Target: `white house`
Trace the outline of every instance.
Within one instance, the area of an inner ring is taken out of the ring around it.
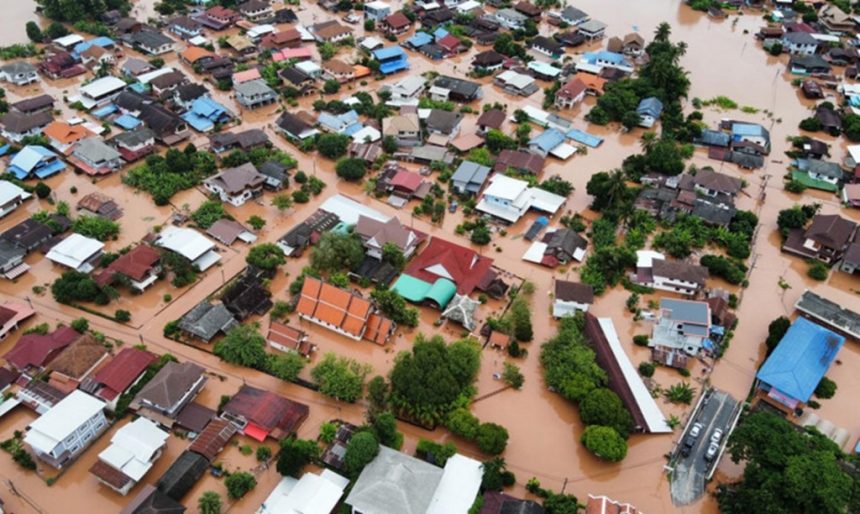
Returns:
[[[110,76],[106,76],[79,87],[80,96],[79,101],[83,104],[85,108],[90,109],[94,107],[106,105],[116,98],[127,85],[124,81],[116,77]]]
[[[217,195],[222,201],[237,207],[241,206],[248,200],[262,194],[263,185],[266,181],[266,177],[257,171],[256,167],[250,162],[237,167],[226,169],[216,175],[205,180],[204,185],[208,190]]]
[[[14,211],[18,206],[22,204],[24,200],[29,199],[32,195],[28,193],[14,183],[6,181],[0,181],[0,218],[4,217]]]
[[[195,230],[188,228],[170,226],[162,230],[155,242],[156,246],[170,250],[181,255],[187,259],[200,270],[204,271],[220,261],[221,257],[215,250],[215,244]]]
[[[506,8],[496,11],[495,16],[496,20],[504,27],[510,30],[515,30],[522,29],[528,18],[527,16],[511,8]]]
[[[643,250],[637,252],[637,282],[652,288],[673,292],[690,296],[694,295],[704,287],[709,274],[707,268],[699,265],[690,264],[679,261],[668,261],[662,253],[652,251]]]
[[[811,34],[801,31],[795,32],[788,32],[783,35],[781,42],[783,49],[792,55],[811,55],[815,54],[819,43]]]
[[[24,437],[24,442],[38,458],[55,468],[59,469],[86,449],[108,426],[104,413],[105,403],[79,390],[75,390],[30,424]]]
[[[370,2],[364,4],[365,18],[368,19],[372,19],[379,22],[391,14],[391,6],[387,3],[377,0]]]
[[[9,82],[18,86],[23,86],[38,81],[38,75],[37,68],[31,64],[25,61],[18,61],[9,63],[0,67],[0,78],[5,81]]]
[[[118,429],[111,439],[111,445],[100,453],[96,462],[90,469],[90,473],[96,476],[99,481],[122,495],[126,495],[148,472],[161,455],[169,434],[147,418],[140,417]]]
[[[299,479],[287,476],[283,477],[274,489],[256,512],[256,514],[289,513],[314,514],[328,514],[333,511],[343,494],[345,489],[349,483],[348,479],[325,468],[320,474],[306,473]]]
[[[80,272],[88,273],[94,269],[96,261],[101,255],[105,244],[95,239],[89,238],[77,233],[73,233],[52,247],[45,257],[57,264],[61,265]]]
[[[419,98],[424,91],[427,83],[427,80],[419,75],[410,75],[400,80],[388,89],[391,94],[390,98],[386,103],[391,106],[398,107],[406,105],[412,105],[417,106],[419,102]]]
[[[589,307],[593,302],[593,289],[591,285],[562,280],[556,280],[553,307],[553,318],[560,318],[580,312],[587,312]]]
[[[476,207],[477,210],[498,218],[509,223],[514,223],[531,208],[550,213],[556,213],[566,201],[566,198],[538,188],[529,187],[528,182],[497,174],[490,179],[490,184],[484,191]]]

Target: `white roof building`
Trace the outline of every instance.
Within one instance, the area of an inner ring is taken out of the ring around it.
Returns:
[[[105,406],[104,402],[79,390],[75,390],[30,424],[29,428],[24,437],[24,442],[39,452],[47,454],[73,434],[84,424],[102,411]]]
[[[65,36],[54,39],[52,42],[53,43],[63,48],[70,48],[86,40],[83,37],[77,34],[70,34]]]
[[[80,87],[79,90],[81,96],[80,100],[85,107],[90,108],[95,105],[100,101],[112,95],[117,94],[128,85],[122,80],[113,76],[107,76],[93,81]]]
[[[479,491],[483,475],[483,465],[478,461],[456,453],[446,463],[441,480],[438,485],[427,510],[427,514],[440,514],[465,513],[469,511]]]
[[[69,236],[58,243],[47,253],[46,257],[50,260],[56,263],[81,272],[88,273],[94,268],[91,262],[93,258],[99,255],[104,247],[105,244],[95,239],[89,238],[77,233],[74,233]]]
[[[179,254],[188,259],[202,271],[204,271],[219,261],[221,257],[215,250],[215,244],[195,230],[188,228],[175,227],[171,226],[164,229],[156,240],[155,244]]]
[[[153,466],[155,459],[168,438],[169,434],[145,417],[139,417],[134,421],[120,428],[111,439],[111,444],[99,454],[99,459],[130,478],[135,482],[139,482]]]
[[[338,194],[327,199],[319,208],[324,211],[337,215],[342,222],[348,225],[354,225],[358,223],[358,219],[362,215],[381,222],[387,222],[391,217],[385,215],[376,210],[361,203],[347,196]]]
[[[170,67],[163,67],[141,75],[137,77],[138,82],[146,85],[156,78],[166,74],[171,73],[175,70]]]
[[[7,181],[0,181],[0,217],[4,216],[15,209],[20,202],[33,196],[14,183]]]
[[[283,477],[276,487],[256,512],[258,514],[329,514],[337,504],[349,483],[348,479],[325,468],[320,474],[306,473],[298,480],[291,477]]]
[[[528,182],[503,175],[496,174],[490,180],[490,184],[484,191],[475,209],[514,224],[529,208],[551,213],[557,212],[565,202],[566,198],[535,187],[528,187]]]
[[[251,28],[246,32],[246,36],[253,40],[259,39],[268,34],[271,34],[275,32],[275,27],[269,24],[265,24],[261,25],[258,25]]]

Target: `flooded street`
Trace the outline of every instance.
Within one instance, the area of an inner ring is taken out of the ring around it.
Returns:
[[[639,1],[577,0],[574,5],[609,25],[607,36],[622,36],[636,30],[648,40],[658,24],[665,21],[672,25],[672,39],[688,44],[682,63],[691,73],[690,99],[723,95],[760,111],[752,113],[705,108],[705,121],[712,126],[725,117],[761,123],[771,131],[773,148],[764,168],[753,172],[707,159],[707,152],[699,148],[691,162],[742,178],[748,183],[736,206],[756,212],[761,221],[750,263],[753,268],[738,311],[739,323],[732,344],[708,380],[741,401],[746,398],[762,356],[769,321],[781,315],[793,316],[793,304],[806,287],[845,306],[857,305],[858,278],[835,272],[823,284],[807,278],[805,262],[780,252],[776,221],[779,211],[800,202],[821,201],[823,213],[837,213],[860,222],[860,212],[841,209],[836,197],[807,192],[801,197],[783,191],[788,136],[798,135],[798,121],[808,116],[812,103],[800,97],[785,69],[788,57],[775,58],[763,51],[753,35],[764,24],[758,11],[717,21],[681,5],[681,0]],[[545,488],[572,493],[581,500],[589,494],[606,494],[649,513],[715,513],[718,507],[710,495],[683,509],[672,506],[663,465],[677,435],[632,435],[627,459],[615,465],[599,461],[578,442],[583,429],[576,407],[545,387],[539,362],[540,344],[556,332],[550,317],[554,279],[578,280],[576,267],[554,271],[520,260],[529,245],[521,236],[537,216],[531,212],[508,230],[508,236],[494,235],[491,245],[474,249],[494,259],[496,266],[536,285],[532,301],[534,341],[523,345],[529,355],[516,360],[490,347],[484,350],[473,411],[481,420],[505,425],[511,436],[504,458],[518,480],[512,494],[525,495],[524,483],[535,476]],[[361,424],[365,406],[336,402],[304,388],[250,370],[223,364],[204,347],[194,348],[162,337],[163,327],[218,290],[244,268],[248,246],[238,241],[231,249],[219,245],[221,263],[200,275],[197,282],[179,291],[164,280],[140,295],[127,294],[99,311],[110,316],[119,308],[134,314],[127,327],[89,314],[91,327],[127,344],[143,342],[153,351],[200,363],[214,372],[198,401],[215,409],[222,394],[232,394],[245,382],[311,405],[310,416],[300,430],[300,437],[315,438],[321,422],[337,418]],[[242,116],[240,129],[263,128],[276,146],[296,156],[300,169],[328,184],[321,196],[282,213],[270,205],[270,196],[227,211],[242,223],[254,214],[267,220],[257,242],[273,242],[313,212],[323,199],[342,192],[425,233],[469,246],[468,239],[453,234],[463,212],[447,213],[440,226],[410,215],[412,205],[400,210],[364,194],[362,186],[338,180],[331,161],[302,153],[276,133],[272,126],[283,106],[277,105],[242,113],[230,93],[212,90],[213,97]],[[115,512],[129,500],[101,486],[87,471],[118,426],[111,428],[50,489],[38,475],[20,471],[6,454],[0,453],[0,495],[15,512],[67,513],[70,502],[87,507],[86,511]],[[195,209],[207,198],[201,188],[182,192],[167,206],[155,208],[149,196],[122,185],[120,174],[96,181],[68,170],[46,181],[54,191],[53,201],[66,201],[73,208],[84,195],[97,190],[114,198],[125,209],[119,239],[107,243],[107,251],[119,251],[168,221],[173,210]],[[603,145],[563,162],[549,158],[542,177],[560,175],[576,187],[565,208],[593,220],[585,185],[593,174],[619,167],[626,156],[638,151],[642,128],[623,134],[615,127],[590,126],[583,117],[595,102],[590,96],[583,105],[560,114],[573,120],[573,126],[605,138]],[[462,336],[462,328],[450,323],[435,328],[438,312],[422,307],[419,328],[399,331],[385,347],[356,342],[292,316],[289,323],[306,331],[319,350],[314,359],[329,351],[373,365],[373,375],[389,372],[399,351],[409,350],[415,333],[442,334],[451,341]],[[49,291],[38,293],[63,272],[36,252],[26,259],[32,270],[14,282],[0,281],[0,299],[30,300],[40,315],[26,324],[67,322],[85,313],[54,301]],[[860,349],[849,341],[828,375],[840,385],[836,397],[822,402],[818,415],[856,434],[860,433],[860,420],[851,393],[860,387]],[[651,323],[634,320],[624,305],[630,293],[618,286],[595,301],[592,313],[611,318],[634,365],[650,359],[650,350],[632,345],[632,335],[650,333]],[[255,470],[259,486],[234,506],[230,512],[253,512],[280,479],[274,469],[257,469],[257,461],[230,445],[220,458],[229,469]],[[34,18],[32,0],[10,0],[0,45],[25,41],[24,22]],[[411,75],[429,71],[463,75],[474,54],[487,48],[476,46],[457,58],[436,62],[410,51]],[[412,451],[420,438],[454,441],[463,453],[483,459],[477,449],[440,429],[430,432],[402,423],[398,427],[407,435],[403,451]],[[44,81],[26,88],[7,87],[10,102],[45,91],[58,99],[77,90],[78,80]],[[502,102],[512,110],[523,105],[542,106],[542,92],[525,99],[505,94],[485,77],[482,101],[470,106],[478,112],[481,103]],[[289,284],[307,263],[306,258],[289,260],[270,284],[274,300],[287,300]],[[694,365],[689,380],[670,369],[658,368],[653,380],[664,388],[686,379],[701,393],[704,383],[701,364]],[[523,390],[505,389],[495,377],[507,360],[519,365],[526,378]],[[171,436],[166,453],[143,481],[152,484],[189,443]],[[34,419],[33,413],[19,408],[0,420],[0,438],[5,439]],[[206,475],[183,501],[193,513],[201,493],[212,489],[227,499],[222,480]],[[46,200],[34,199],[0,222],[1,231],[39,211],[52,208]],[[314,3],[297,12],[302,23],[310,24],[330,17]],[[363,88],[355,83],[329,99],[397,82],[406,75],[399,74]],[[657,401],[664,414],[685,421],[690,409]],[[142,19],[155,16],[153,0],[136,3],[132,15]],[[491,302],[478,310],[479,325],[502,310],[502,302]],[[822,138],[831,143],[831,161],[840,162],[845,153],[845,140]],[[724,459],[716,477],[728,480],[742,470]],[[172,53],[164,56],[166,63],[193,77],[193,70]],[[461,133],[472,132],[477,116],[467,114]],[[298,110],[311,111],[314,95],[300,99]],[[2,354],[14,345],[18,334],[0,342]],[[604,41],[575,49],[579,53],[604,46]],[[642,295],[641,305],[669,294]],[[757,201],[766,176],[767,202]],[[202,148],[207,139],[197,134],[192,141]],[[708,286],[735,289],[716,279]],[[257,319],[265,333],[269,321],[267,316]],[[64,118],[74,113],[59,101]],[[10,478],[21,497],[9,493]],[[549,35],[553,28],[543,23],[540,31]],[[313,361],[301,373],[308,380]],[[339,58],[348,58],[350,50],[342,50]],[[513,132],[510,121],[502,129]]]

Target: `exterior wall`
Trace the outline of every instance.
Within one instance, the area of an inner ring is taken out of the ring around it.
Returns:
[[[345,331],[338,327],[322,321],[316,318],[307,316],[300,314],[300,318],[307,320],[325,328],[338,333],[348,338],[358,341],[362,340],[363,330],[361,335],[357,336],[354,334]]]
[[[652,287],[666,291],[675,292],[687,295],[695,295],[699,288],[698,284],[666,277],[654,276],[654,282],[652,283]]]
[[[52,449],[43,452],[42,449],[32,448],[35,455],[42,460],[53,467],[59,469],[86,449],[92,441],[96,439],[109,426],[103,411],[99,411],[96,415],[92,417],[80,426],[71,434],[67,438],[60,442]]]

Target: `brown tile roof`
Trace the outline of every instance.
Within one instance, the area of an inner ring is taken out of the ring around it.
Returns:
[[[529,152],[517,150],[506,150],[501,151],[494,166],[494,170],[498,173],[504,173],[509,167],[518,170],[527,171],[535,175],[539,175],[543,170],[545,159],[538,155]]]
[[[336,75],[347,75],[355,72],[352,66],[338,59],[331,59],[323,62],[322,65],[323,69],[332,73]]]
[[[168,362],[142,389],[135,398],[133,403],[140,403],[143,399],[160,408],[168,408],[174,406],[203,374],[205,370],[200,366],[191,362]]]
[[[265,177],[257,171],[256,167],[251,163],[246,163],[240,166],[226,169],[217,175],[207,180],[208,181],[220,187],[229,194],[235,194],[243,191],[248,188],[260,187],[265,181]]]
[[[360,215],[354,230],[356,234],[367,239],[374,239],[380,248],[387,243],[392,243],[402,250],[406,249],[410,240],[410,235],[419,236],[415,232],[401,223],[398,218],[392,217],[388,222],[382,222],[366,216]]]
[[[489,109],[481,114],[477,121],[477,126],[485,126],[494,129],[500,128],[504,122],[506,117],[504,112],[498,109]]]
[[[116,489],[121,489],[133,479],[101,460],[96,460],[89,470],[89,472]]]
[[[652,275],[682,280],[704,286],[705,282],[709,275],[707,268],[699,265],[691,264],[679,261],[672,261],[661,259],[653,259],[652,264],[653,270]]]
[[[334,38],[343,34],[352,34],[352,30],[348,27],[342,25],[335,21],[325,22],[316,26],[315,33],[320,39],[327,40]]]
[[[25,369],[31,366],[42,367],[51,361],[58,353],[82,335],[71,328],[65,327],[59,327],[53,332],[43,335],[35,333],[23,335],[11,350],[4,355],[5,360],[21,370]]]
[[[369,301],[347,291],[336,287],[312,277],[306,277],[298,304],[296,309],[299,314],[336,327],[357,337],[362,337],[371,311],[371,305]]]
[[[240,389],[223,408],[223,413],[242,418],[267,432],[279,429],[287,434],[296,432],[309,414],[309,407],[304,404],[287,399],[270,391],[243,385]]]
[[[145,244],[141,244],[121,256],[114,261],[96,276],[96,282],[101,285],[105,285],[111,282],[115,274],[119,274],[136,281],[144,279],[159,262],[161,256],[160,252]]]
[[[830,248],[837,249],[841,251],[848,242],[855,230],[856,224],[852,221],[845,219],[838,215],[816,215],[813,219],[811,224],[805,233],[805,237],[815,241]]]
[[[200,434],[206,427],[209,422],[217,416],[217,412],[196,402],[191,402],[182,409],[177,416],[176,420],[176,424],[184,428]]]
[[[411,23],[409,19],[405,15],[403,12],[399,11],[388,15],[384,20],[384,24],[394,29],[400,29],[404,27],[408,27]]]
[[[593,288],[591,285],[562,280],[556,280],[555,285],[555,298],[564,301],[571,301],[579,303],[592,304],[594,297]]]
[[[215,460],[218,455],[237,431],[236,427],[228,421],[223,419],[214,419],[209,422],[205,428],[195,439],[188,449],[203,456],[211,462]]]
[[[103,344],[95,339],[91,334],[85,334],[67,347],[50,363],[49,368],[52,371],[64,375],[73,379],[80,379],[109,353]]]
[[[190,46],[181,53],[181,57],[186,61],[193,64],[199,60],[205,58],[211,57],[214,55],[206,49],[201,47]]]
[[[109,401],[128,389],[157,357],[153,354],[147,351],[135,348],[124,348],[111,360],[94,375],[93,380],[104,387],[96,394],[102,398]]]

